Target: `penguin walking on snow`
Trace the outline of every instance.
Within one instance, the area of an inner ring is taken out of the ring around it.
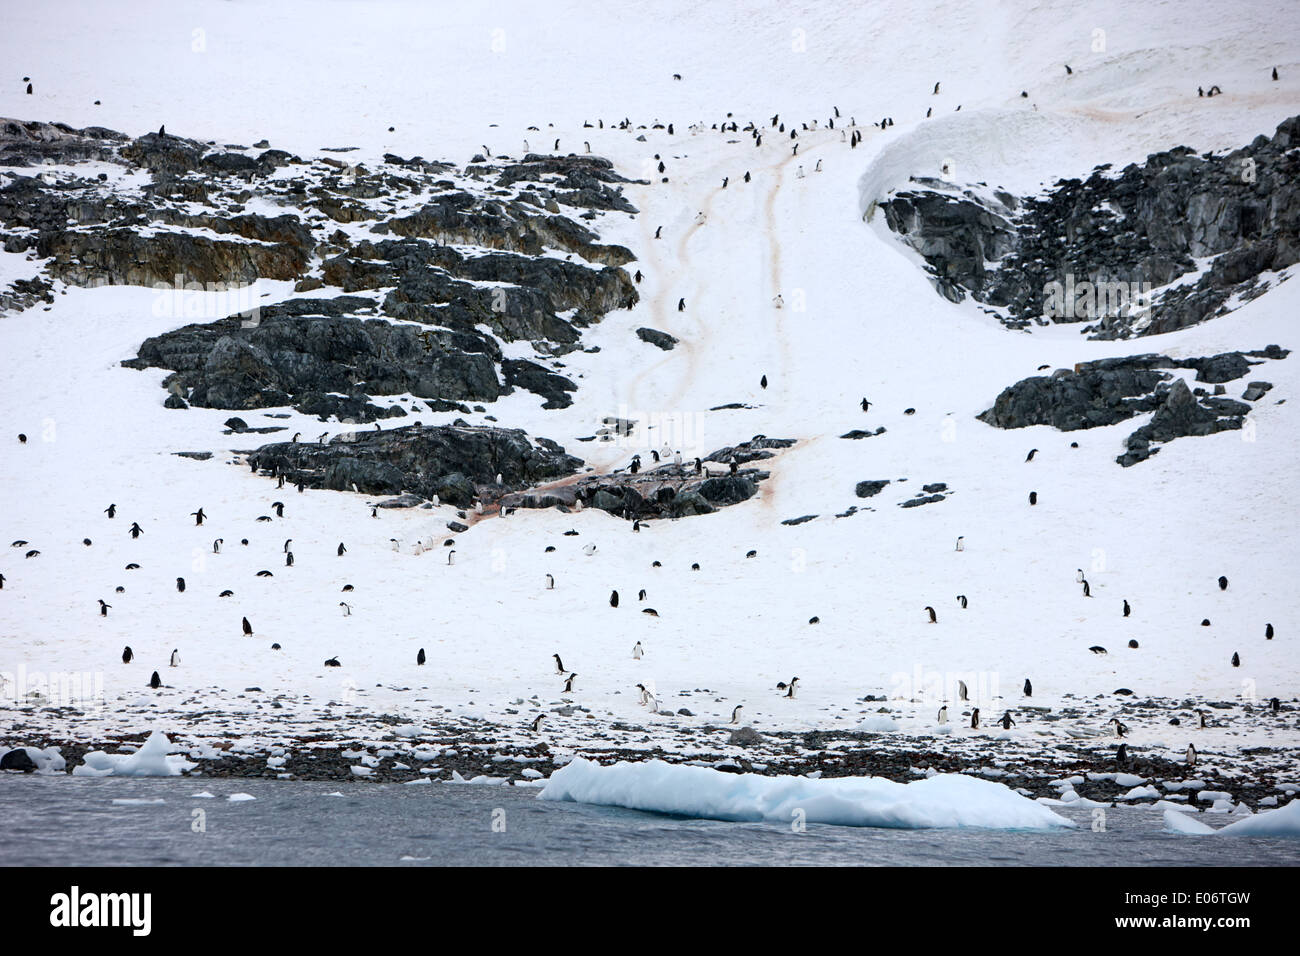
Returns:
[[[937,615],[934,608],[930,606],[926,606],[924,610],[928,611],[930,623],[937,623]]]
[[[556,674],[565,674],[565,669],[560,657],[557,653],[552,655],[556,666]]]
[[[178,650],[174,649],[170,657],[169,666],[176,667],[179,665],[180,661]]]
[[[740,714],[743,709],[743,705],[738,705],[733,708],[730,723],[734,725],[739,723]]]
[[[143,533],[143,529],[139,526],[137,522],[133,522],[129,530],[130,535],[134,539],[138,539],[139,535]]]
[[[678,312],[684,312],[685,306],[684,297],[679,299],[679,302],[677,308]]]
[[[943,725],[948,723],[948,708],[946,704],[943,704],[939,709],[936,720],[938,724]]]
[[[617,590],[612,590],[609,601],[611,607],[616,608],[619,606],[619,596]]]
[[[246,615],[242,620],[242,631],[245,636],[252,636],[254,632],[252,627]]]
[[[116,504],[111,504],[105,511],[110,519],[115,518],[116,512]]]
[[[1189,743],[1186,753],[1185,758],[1188,768],[1192,768],[1196,766],[1197,758],[1197,753],[1194,744]]]
[[[1272,640],[1274,636],[1274,629],[1272,623],[1266,623],[1265,636],[1267,640]]]
[[[1023,688],[1023,692],[1024,696],[1028,697],[1032,697],[1032,685],[1030,679],[1026,678]]]
[[[960,701],[968,701],[968,688],[964,681],[958,680],[958,693]]]
[[[151,689],[159,689],[162,685],[159,673],[156,670],[152,672],[149,685]]]
[[[177,591],[183,593],[186,587],[185,581],[183,577],[176,577],[176,583]]]
[[[761,388],[765,390],[768,386],[768,380],[765,374],[760,378],[760,384]]]
[[[1225,575],[1218,578],[1218,585],[1221,590],[1226,590],[1228,586],[1228,580]]]
[[[343,556],[347,550],[344,544],[340,542],[337,548],[337,556]]]
[[[955,551],[959,551],[959,552],[964,550],[964,536],[958,536],[956,540]]]
[[[1122,738],[1127,735],[1129,728],[1117,718],[1112,718],[1108,723],[1112,725],[1116,736]]]
[[[637,641],[633,649],[632,655],[634,660],[640,660],[643,655],[643,648],[641,642]]]
[[[196,518],[196,525],[202,525],[206,516],[202,507],[195,512],[190,514]]]
[[[999,721],[1004,730],[1009,730],[1015,723],[1010,714],[1010,710],[1007,710]]]
[[[795,690],[799,679],[797,676],[792,678],[786,688],[785,697],[791,699],[795,698]]]
[[[1131,612],[1131,608],[1129,603],[1125,598],[1123,601],[1123,617],[1128,618]]]
[[[535,732],[540,732],[542,721],[546,718],[547,714],[541,713],[531,722],[531,729]]]
[[[427,657],[424,649],[422,647],[418,649],[416,661],[418,666],[422,666],[426,663]]]
[[[100,606],[100,614],[103,618],[107,616],[107,610],[112,607],[101,599],[97,599]]]
[[[961,608],[966,609],[968,604],[966,595],[958,595],[957,599]]]
[[[569,674],[565,681],[563,693],[573,693],[573,685],[574,681],[578,675],[574,672]]]
[[[128,646],[125,646],[122,655],[122,660],[124,664],[129,664],[132,660],[134,656],[132,649]]]

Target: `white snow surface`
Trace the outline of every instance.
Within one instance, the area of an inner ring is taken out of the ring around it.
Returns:
[[[1001,784],[960,774],[941,774],[903,784],[876,777],[816,778],[727,773],[710,768],[669,764],[663,761],[623,762],[605,766],[580,758],[550,776],[538,799],[579,802],[737,822],[792,822],[802,813],[803,822],[840,825],[908,829],[961,827],[1040,830],[1075,826],[1072,822]]]
[[[377,163],[386,151],[464,162],[485,143],[498,155],[583,143],[635,178],[655,152],[666,157],[672,182],[625,187],[640,215],[601,215],[600,239],[629,245],[646,275],[640,304],[589,329],[565,370],[580,385],[573,407],[549,412],[522,390],[487,407],[503,424],[556,440],[600,470],[624,464],[634,449],[576,442],[621,409],[697,415],[689,456],[762,434],[800,439],[775,459],[757,497],[711,516],[649,524],[640,535],[598,510],[481,519],[456,540],[457,559],[392,552],[388,539],[444,538],[450,508],[371,514],[363,495],[283,492],[233,459],[259,437],[221,435],[229,410],[164,410],[163,371],[122,369],[142,340],[193,320],[158,312],[155,292],[139,288],[61,289],[52,306],[0,318],[0,501],[0,672],[37,674],[99,674],[107,706],[77,718],[73,733],[148,731],[159,707],[182,715],[219,706],[229,717],[185,732],[284,743],[260,702],[278,694],[305,734],[321,714],[398,713],[418,728],[451,710],[485,717],[532,741],[527,725],[560,694],[550,654],[581,674],[572,697],[596,717],[549,715],[541,738],[581,748],[593,726],[644,721],[651,748],[684,725],[725,724],[737,703],[757,730],[855,729],[879,704],[856,704],[866,693],[888,694],[901,734],[931,735],[938,700],[954,704],[946,747],[988,740],[963,724],[951,687],[961,676],[987,711],[1032,675],[1035,704],[1052,707],[1129,687],[1140,697],[1295,698],[1300,681],[1293,525],[1300,494],[1300,358],[1258,369],[1276,388],[1251,411],[1256,430],[1177,440],[1133,469],[1114,464],[1123,438],[1144,420],[1084,432],[1000,431],[975,420],[1003,388],[1047,366],[1156,350],[1181,358],[1275,343],[1295,349],[1300,283],[1285,282],[1225,317],[1137,342],[1089,342],[1068,325],[1012,334],[972,305],[940,299],[898,240],[861,216],[871,201],[954,158],[958,180],[1028,190],[1185,143],[1201,151],[1239,147],[1300,110],[1300,20],[1271,3],[1145,2],[874,3],[765,2],[698,6],[695,2],[432,4],[417,1],[140,0],[129,8],[83,0],[4,4],[0,59],[35,82],[34,96],[12,80],[0,87],[0,115],[186,136],[247,145],[261,138],[308,159],[327,146],[358,146],[348,160]],[[826,119],[837,105],[865,137],[850,151],[834,130],[803,134],[797,159],[783,139],[686,132],[692,122]],[[1297,743],[1296,727],[1233,729],[1196,731],[1201,751]],[[177,772],[154,738],[133,757],[91,753],[76,773]],[[688,704],[697,718],[646,719],[635,683]],[[610,588],[648,591],[659,618],[606,604]],[[896,504],[936,479],[954,489],[947,501],[908,510]],[[1171,738],[1164,717],[1130,722],[1130,746]],[[683,341],[665,354],[634,339],[645,324]],[[0,280],[32,275],[26,256],[0,252]],[[676,132],[611,129],[626,114],[636,123],[675,122]],[[294,297],[290,283],[262,281],[263,304]],[[891,478],[878,497],[855,499],[855,482]],[[857,442],[837,438],[850,428],[885,426],[887,433]],[[287,502],[283,520],[253,524],[277,497]],[[843,782],[827,779],[814,788],[835,808]],[[772,688],[797,671],[800,694],[788,700]],[[314,419],[294,413],[280,423],[313,436]],[[1094,598],[1080,598],[1074,568],[1086,567]],[[342,584],[355,585],[348,618],[336,606]],[[1197,99],[1197,82],[1221,84],[1223,97]],[[281,568],[285,537],[294,537],[295,568]],[[166,674],[166,689],[144,689],[150,669]],[[192,448],[216,453],[203,463],[174,456]],[[202,505],[211,519],[199,529],[187,515]],[[814,512],[818,519],[788,528],[780,520]],[[25,561],[15,538],[43,551]],[[939,787],[997,786],[963,778]],[[1102,702],[1097,727],[1121,705]],[[753,409],[706,411],[739,400]]]

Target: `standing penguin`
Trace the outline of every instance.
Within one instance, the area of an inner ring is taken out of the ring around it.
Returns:
[[[971,729],[979,729],[979,716],[980,712],[979,708],[973,708],[971,716]]]
[[[346,552],[346,548],[344,544],[340,542],[337,548],[337,556],[343,556]]]
[[[246,615],[242,620],[242,631],[245,636],[252,636],[254,632],[252,627]]]
[[[134,656],[132,649],[127,645],[122,652],[122,659],[123,663],[128,664],[131,662]]]
[[[1123,601],[1123,617],[1127,618],[1131,612],[1131,608],[1129,603],[1125,598]]]
[[[1238,653],[1234,652],[1231,659],[1231,663],[1233,667],[1240,667],[1240,658]]]
[[[958,680],[958,693],[960,701],[968,701],[968,688],[964,681]]]
[[[424,648],[418,648],[417,659],[417,665],[421,666],[425,664],[427,659]]]
[[[1036,454],[1039,449],[1035,448],[1030,450],[1025,460],[1027,463],[1033,460],[1035,454]]]
[[[1083,596],[1087,597],[1091,597],[1090,590],[1090,586],[1086,579],[1082,582],[1083,588]]]
[[[544,713],[540,713],[531,723],[531,729],[535,732],[540,732],[542,721],[548,716]]]
[[[139,535],[143,533],[143,531],[140,527],[137,522],[133,522],[129,531],[130,534],[133,539],[138,539]]]
[[[554,588],[554,579],[553,575],[548,573],[546,576],[547,585],[546,583],[546,589],[550,590]]]
[[[112,606],[105,603],[102,599],[97,599],[100,606],[100,616],[107,617],[107,610]]]
[[[738,705],[733,708],[730,722],[733,724],[738,724],[740,715],[744,705]]]
[[[1272,623],[1266,623],[1265,636],[1267,640],[1272,640],[1274,636],[1274,629]]]
[[[1009,730],[1015,723],[1010,714],[1010,710],[1007,710],[999,721],[1004,730]]]
[[[110,519],[114,518],[116,514],[116,504],[111,504],[105,511]]]
[[[169,666],[173,667],[177,667],[180,662],[178,650],[174,649],[170,657]]]
[[[1118,746],[1116,753],[1116,762],[1118,766],[1123,767],[1128,764],[1128,749],[1126,744],[1122,743]]]
[[[176,577],[176,585],[178,592],[184,592],[186,587],[185,582],[183,577]]]
[[[196,518],[196,525],[202,525],[206,516],[202,507],[195,512],[190,514]]]
[[[678,312],[684,312],[685,306],[684,297],[679,299],[679,302],[677,308]]]
[[[1226,590],[1228,586],[1228,580],[1225,575],[1218,578],[1218,585],[1221,590]]]
[[[556,673],[561,674],[565,673],[565,669],[560,657],[557,653],[552,655],[556,666]]]
[[[930,606],[926,606],[924,610],[928,611],[930,623],[937,623],[937,616],[934,608]]]
[[[156,670],[152,672],[149,685],[151,689],[159,689],[162,685],[159,673]]]
[[[762,389],[766,389],[768,386],[768,381],[765,373],[760,380],[760,384]]]
[[[943,704],[939,709],[936,720],[938,724],[942,725],[948,723],[948,708],[946,704]]]
[[[565,681],[563,693],[571,693],[573,690],[573,685],[574,681],[578,675],[574,672],[569,674]]]
[[[640,660],[643,655],[643,648],[641,642],[637,641],[633,649],[632,657],[636,660]]]
[[[1028,697],[1032,697],[1032,685],[1030,679],[1026,678],[1023,688],[1023,692],[1024,696]]]
[[[291,568],[294,564],[294,556],[293,552],[286,552],[286,566]]]
[[[966,609],[968,604],[967,597],[964,595],[958,595],[957,599],[962,609]]]
[[[1036,491],[1031,491],[1029,495],[1029,502],[1031,506],[1036,505],[1038,500],[1038,496]]]
[[[1197,753],[1194,744],[1189,743],[1185,757],[1186,763],[1189,768],[1192,768],[1196,766],[1197,758]]]
[[[612,590],[609,601],[611,607],[616,608],[619,606],[619,596],[617,590]]]
[[[958,536],[956,540],[955,551],[964,551],[964,536]]]

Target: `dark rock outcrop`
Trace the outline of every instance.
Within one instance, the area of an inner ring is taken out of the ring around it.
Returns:
[[[672,350],[679,341],[676,337],[664,332],[646,327],[636,329],[636,334],[641,340],[646,342],[666,351]]]

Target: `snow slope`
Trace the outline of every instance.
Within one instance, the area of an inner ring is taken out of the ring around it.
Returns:
[[[1184,143],[1202,150],[1235,147],[1300,110],[1299,22],[1265,3],[1239,5],[1228,18],[1213,4],[1025,2],[979,11],[966,4],[751,4],[495,5],[490,13],[411,2],[137,2],[130,17],[100,3],[5,4],[0,54],[36,93],[11,78],[0,92],[0,115],[174,133],[301,152],[354,144],[362,161],[391,152],[464,162],[485,143],[497,154],[584,142],[634,176],[658,152],[671,181],[627,188],[641,216],[606,215],[596,224],[604,241],[628,244],[646,275],[640,304],[591,328],[564,370],[581,385],[572,408],[548,412],[522,391],[487,408],[503,423],[556,440],[601,469],[666,440],[688,457],[759,434],[797,439],[755,499],[712,516],[647,525],[639,535],[604,513],[526,512],[481,521],[456,541],[456,563],[388,543],[444,535],[452,510],[371,513],[361,496],[281,491],[234,460],[254,439],[222,437],[223,410],[164,410],[163,371],[121,369],[142,339],[193,319],[156,313],[157,295],[143,289],[67,289],[54,306],[0,319],[0,418],[6,425],[0,460],[0,673],[101,675],[109,707],[72,725],[77,733],[147,729],[274,738],[287,731],[245,691],[421,718],[451,712],[489,717],[521,731],[561,693],[551,653],[579,675],[572,698],[593,714],[555,718],[547,732],[577,751],[613,721],[650,722],[646,745],[665,738],[637,702],[636,682],[652,685],[664,710],[689,705],[696,723],[726,720],[738,702],[758,729],[855,728],[882,694],[904,733],[930,733],[938,703],[964,678],[989,724],[1032,677],[1037,705],[1088,704],[1095,727],[1121,708],[1120,686],[1151,697],[1237,701],[1300,693],[1295,569],[1297,359],[1267,364],[1274,391],[1251,412],[1256,429],[1177,441],[1134,469],[1115,465],[1123,437],[1145,420],[1085,432],[999,431],[974,420],[1006,385],[1049,366],[1155,349],[1180,357],[1276,344],[1293,348],[1300,287],[1289,281],[1223,319],[1138,343],[1086,342],[1069,327],[1010,333],[972,305],[941,300],[901,245],[862,215],[873,200],[952,159],[959,179],[1024,190]],[[1203,756],[1269,740],[1296,745],[1295,718],[1269,721],[1237,709],[1196,739]],[[575,441],[615,414],[681,416],[691,431],[612,447]],[[687,129],[735,118],[819,123],[792,157],[788,139]],[[1191,730],[1133,720],[1130,744],[1182,753]],[[823,127],[835,106],[863,129],[857,150]],[[896,505],[935,480],[953,489],[947,501],[908,510]],[[645,587],[657,619],[605,600],[613,587],[627,598]],[[175,714],[209,710],[215,699],[244,719],[204,724]],[[645,324],[683,341],[665,354],[634,338]],[[622,117],[675,124],[676,132],[609,129]],[[891,478],[879,497],[855,499],[856,481]],[[34,266],[0,253],[0,276],[29,274]],[[288,283],[262,282],[265,303],[292,296]],[[287,504],[283,521],[255,523],[277,497]],[[984,739],[953,706],[958,739]],[[883,424],[886,434],[856,442],[837,435]],[[314,436],[313,420],[294,414],[282,424]],[[1080,597],[1075,568],[1087,568],[1093,598]],[[292,536],[297,565],[284,569],[281,542]],[[1213,82],[1225,96],[1198,100],[1194,87]],[[213,450],[209,462],[174,457],[177,450]],[[337,606],[344,583],[354,584],[349,617]],[[211,520],[199,529],[187,515],[202,505]],[[883,133],[866,124],[888,114],[897,124]],[[794,700],[773,686],[800,676]],[[169,688],[145,688],[155,667]],[[43,552],[25,561],[18,538]]]

